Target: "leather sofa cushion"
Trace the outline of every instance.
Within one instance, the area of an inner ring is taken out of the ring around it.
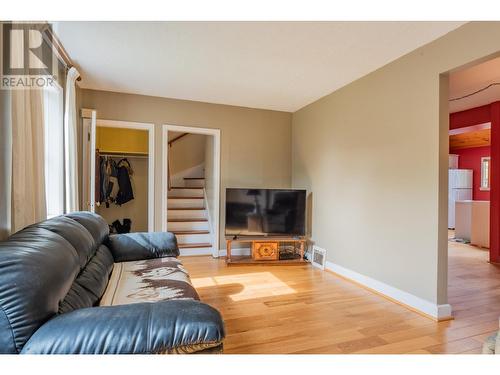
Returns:
[[[31,354],[147,354],[188,353],[220,349],[225,333],[222,318],[218,311],[206,304],[192,300],[174,300],[155,303],[138,303],[122,306],[96,307],[76,310],[67,314],[61,314],[43,325],[30,339],[24,347],[22,353]]]
[[[107,243],[111,251],[116,262],[123,262],[165,257],[175,257],[180,255],[176,238],[173,233],[165,232],[158,232],[154,233],[132,233],[113,235],[109,235]]]
[[[18,353],[29,338],[39,327],[58,313],[64,300],[64,310],[71,306],[91,306],[97,303],[100,297],[95,295],[104,290],[112,264],[112,257],[107,249],[107,254],[95,255],[96,251],[108,235],[109,229],[106,223],[100,216],[87,212],[79,212],[55,218],[29,226],[13,235],[6,241],[0,243],[0,353]],[[105,271],[98,277],[95,267]],[[74,281],[80,275],[79,283]],[[91,263],[95,257],[96,264]],[[71,289],[71,296],[67,296]],[[67,302],[72,298],[71,303]]]
[[[145,302],[156,302],[169,300],[186,299],[190,299],[199,300],[199,296],[192,285],[188,274],[178,259],[171,257],[159,258],[138,261],[116,263],[107,288],[100,303],[101,306],[120,305]]]
[[[77,275],[80,270],[79,259],[76,251],[66,239],[44,228],[33,226],[25,229],[11,236],[8,241],[0,242],[0,308],[6,316],[0,322],[0,336],[11,337],[10,342],[1,343],[0,352],[7,352],[14,353],[19,352],[25,343],[38,328],[58,312],[60,302],[64,299]],[[10,325],[2,323],[6,318]]]
[[[64,215],[66,217],[71,218],[79,223],[88,230],[94,239],[95,243],[98,245],[102,244],[107,238],[109,235],[109,227],[105,220],[100,216],[96,214],[89,212],[82,212],[76,212]]]
[[[60,305],[59,313],[65,313],[82,308],[95,306],[98,302],[106,289],[109,279],[109,277],[114,265],[113,258],[110,251],[105,245],[101,245],[93,257],[88,263],[75,280],[70,290]]]
[[[99,245],[86,228],[76,221],[68,217],[63,216],[59,216],[31,226],[33,227],[44,228],[58,234],[67,240],[71,244],[78,254],[80,269],[84,268],[90,259],[94,254]]]

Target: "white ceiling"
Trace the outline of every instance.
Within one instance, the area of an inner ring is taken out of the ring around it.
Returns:
[[[460,26],[462,22],[55,22],[54,29],[82,75],[81,87],[102,90],[123,92],[293,112]]]
[[[459,98],[486,87],[492,83],[500,83],[500,58],[496,58],[450,74],[449,81],[449,98]],[[466,98],[449,102],[449,107],[450,113],[461,111],[491,103],[500,100],[500,84],[489,88],[481,92]]]

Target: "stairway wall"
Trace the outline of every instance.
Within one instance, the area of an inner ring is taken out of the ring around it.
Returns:
[[[199,134],[190,134],[179,139],[173,143],[169,150],[170,166],[170,170],[172,175],[178,174],[201,164],[205,162],[205,145],[207,136]]]
[[[203,162],[202,164],[196,165],[190,168],[183,170],[178,173],[172,175],[171,178],[171,182],[172,186],[184,186],[184,178],[187,177],[203,177],[205,168],[205,164]]]

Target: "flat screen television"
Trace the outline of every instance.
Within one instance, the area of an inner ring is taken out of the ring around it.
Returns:
[[[229,237],[249,236],[253,237],[260,236],[274,236],[278,237],[287,236],[305,236],[305,208],[306,190],[284,189],[262,189],[226,188],[225,227],[225,235]]]

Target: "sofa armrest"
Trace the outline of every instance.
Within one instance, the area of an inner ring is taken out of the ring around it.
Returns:
[[[180,255],[175,234],[169,232],[155,232],[151,233],[133,233],[110,235],[107,243],[113,255],[115,262],[120,262],[140,260],[165,257],[176,257]]]
[[[50,320],[37,330],[22,349],[22,354],[146,354],[191,353],[213,349],[221,349],[224,336],[224,328],[222,319],[218,311],[206,304],[191,300],[173,300],[154,303],[140,303],[136,304],[86,308],[60,315]]]

